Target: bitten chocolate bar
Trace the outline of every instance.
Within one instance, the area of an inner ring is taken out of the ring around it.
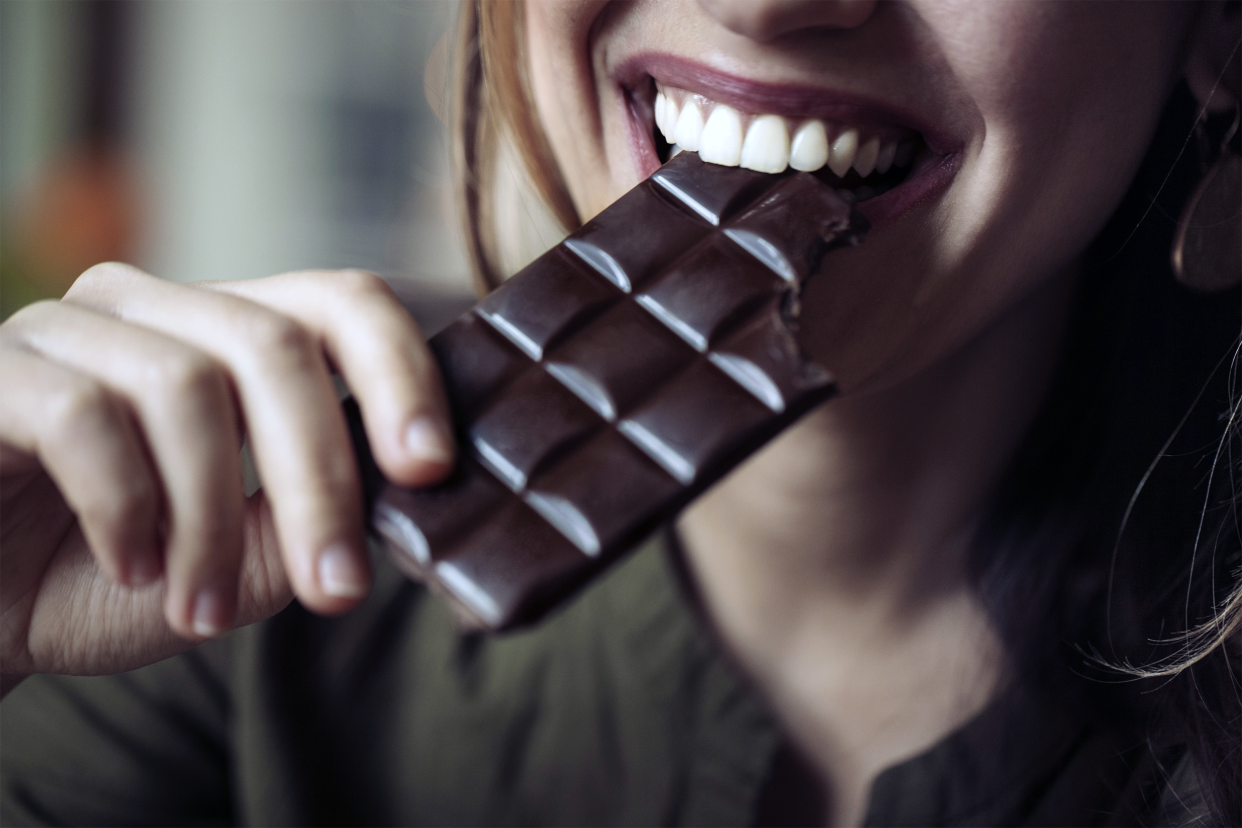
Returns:
[[[373,478],[372,522],[400,569],[448,597],[467,625],[496,631],[532,623],[789,424],[833,393],[832,374],[803,355],[795,339],[799,291],[829,248],[860,242],[866,223],[833,189],[807,173],[774,176],[706,164],[684,152],[433,338],[463,454],[450,480],[427,490],[408,490]]]

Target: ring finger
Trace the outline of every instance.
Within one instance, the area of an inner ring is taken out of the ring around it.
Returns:
[[[167,504],[165,568],[169,579],[165,613],[172,628],[181,636],[205,639],[231,627],[237,604],[238,569],[242,551],[243,487],[236,405],[223,368],[205,353],[161,334],[124,323],[72,304],[48,304],[13,319],[9,329],[30,349],[52,361],[89,376],[120,393],[136,414],[163,485]]]

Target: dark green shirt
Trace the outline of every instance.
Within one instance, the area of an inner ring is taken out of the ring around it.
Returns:
[[[3,823],[114,824],[738,825],[789,822],[799,789],[797,771],[770,711],[720,652],[684,602],[662,543],[657,538],[538,629],[498,638],[459,636],[441,603],[381,563],[374,593],[360,609],[341,619],[321,619],[294,605],[275,617],[174,658],[128,674],[99,678],[37,677],[24,682],[0,705]],[[876,825],[1088,825],[1188,819],[1190,811],[1169,811],[1156,756],[1145,746],[1125,745],[1014,688],[971,722],[924,754],[884,772],[873,785],[867,822]]]

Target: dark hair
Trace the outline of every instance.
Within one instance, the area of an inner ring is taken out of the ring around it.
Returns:
[[[1005,476],[973,551],[972,568],[981,595],[1025,685],[1079,709],[1082,714],[1129,739],[1146,741],[1162,763],[1188,750],[1207,801],[1224,824],[1242,824],[1242,649],[1236,631],[1200,660],[1179,670],[1176,664],[1189,662],[1186,633],[1208,621],[1234,593],[1242,564],[1242,501],[1239,458],[1242,436],[1236,422],[1239,335],[1242,330],[1242,297],[1238,288],[1216,295],[1196,294],[1175,282],[1169,262],[1177,217],[1204,164],[1193,144],[1178,157],[1200,113],[1184,83],[1174,92],[1163,113],[1157,135],[1124,201],[1088,252],[1075,312],[1052,387],[1034,426]],[[1160,676],[1143,677],[1143,667],[1175,665]]]

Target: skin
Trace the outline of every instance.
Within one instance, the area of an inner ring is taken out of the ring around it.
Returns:
[[[746,78],[851,91],[925,111],[950,139],[955,175],[931,198],[878,227],[865,247],[834,255],[834,277],[812,282],[805,297],[805,346],[837,371],[846,396],[807,418],[691,507],[679,526],[713,624],[825,778],[833,823],[859,822],[874,773],[937,740],[987,702],[1003,679],[1003,655],[961,573],[962,556],[988,493],[1031,419],[1053,362],[1080,251],[1116,205],[1146,145],[1165,93],[1189,55],[1209,75],[1215,25],[1193,26],[1196,9],[1187,4],[778,2],[531,2],[527,20],[536,105],[581,214],[595,214],[642,178],[613,68],[640,50],[664,50]],[[87,270],[62,301],[31,306],[0,325],[0,667],[4,692],[33,672],[108,673],[152,663],[222,631],[272,615],[295,597],[317,613],[344,613],[364,597],[371,578],[363,549],[357,473],[329,375],[339,372],[360,402],[374,452],[388,477],[414,487],[443,477],[453,462],[442,391],[418,329],[377,277],[354,271],[292,273],[250,282],[174,285],[121,264]],[[265,486],[247,499],[236,458],[245,434]]]
[[[529,50],[536,103],[579,210],[591,216],[642,179],[648,163],[634,148],[628,66],[648,53],[670,54],[747,80],[864,96],[931,122],[954,173],[930,198],[878,222],[865,245],[833,255],[831,274],[810,281],[805,294],[802,345],[837,374],[845,396],[807,417],[689,508],[678,527],[711,622],[825,780],[831,823],[858,824],[872,780],[884,768],[920,752],[977,713],[1005,683],[1004,654],[967,579],[963,560],[997,479],[1028,427],[1048,383],[1073,292],[1077,260],[1120,201],[1146,149],[1167,94],[1186,63],[1197,9],[1185,4],[768,2],[703,1],[645,3],[537,2],[527,5]]]

